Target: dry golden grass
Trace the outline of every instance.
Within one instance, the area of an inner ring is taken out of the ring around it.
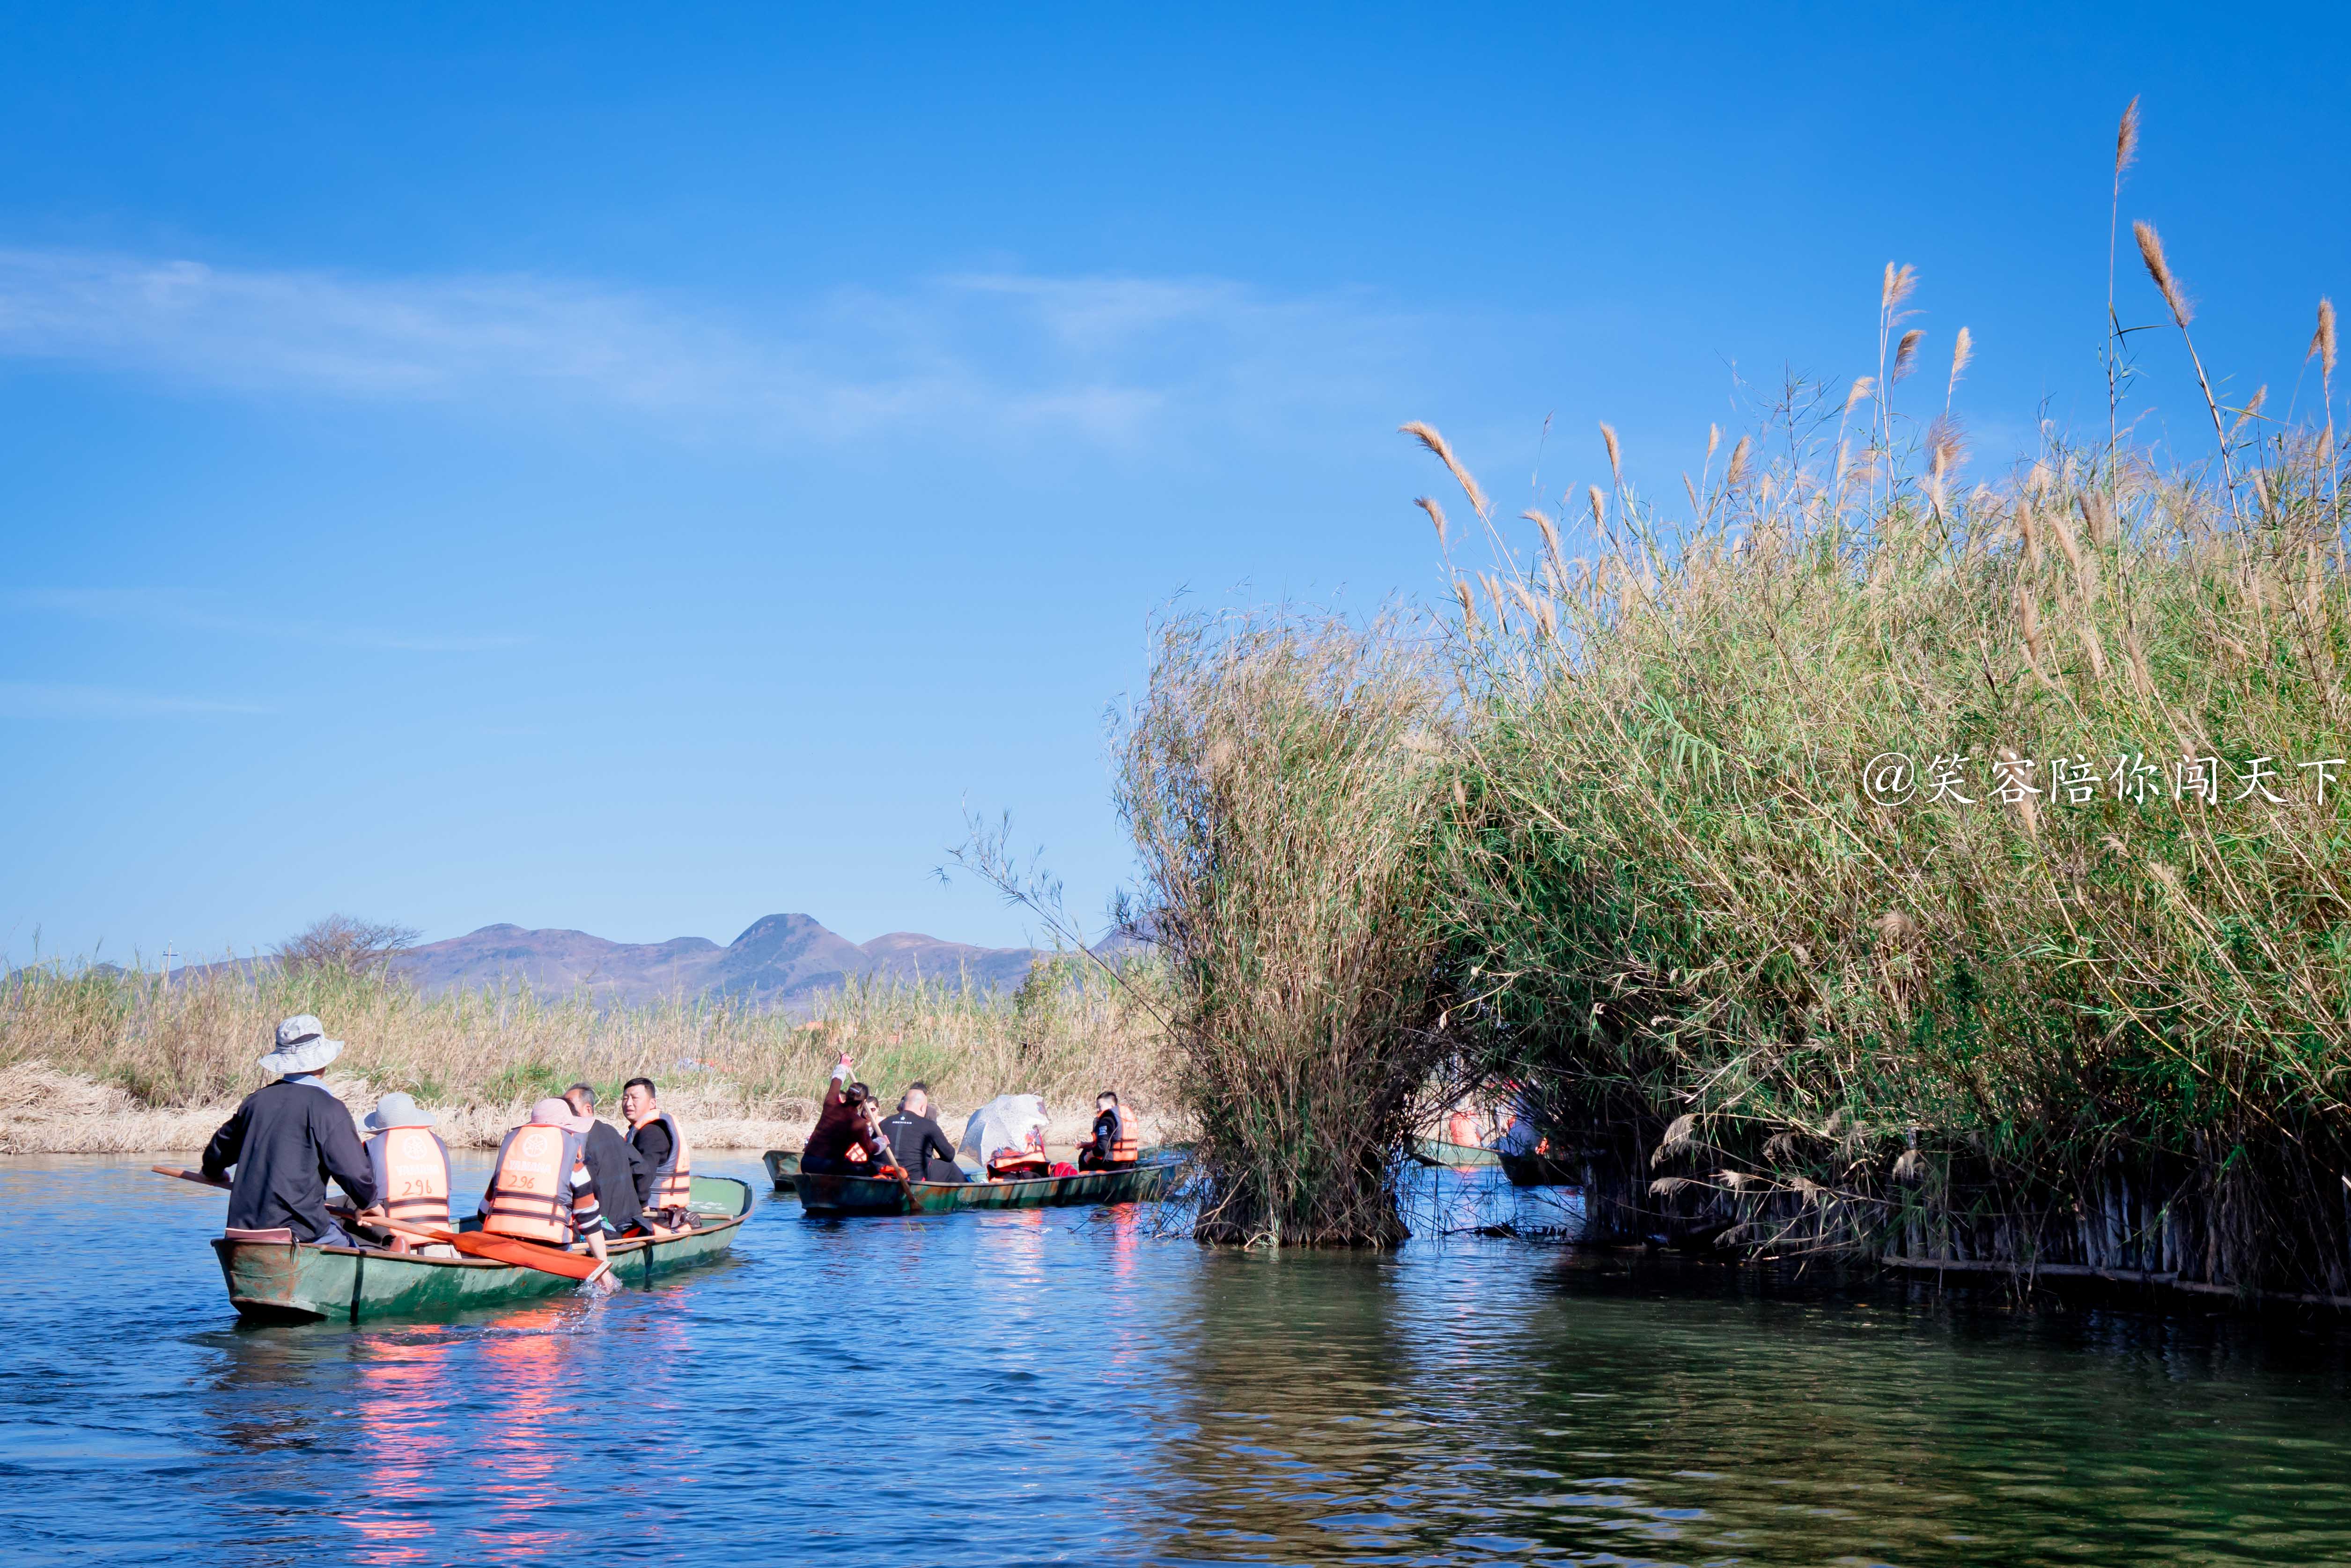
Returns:
[[[1015,994],[876,981],[822,997],[810,1018],[724,1004],[606,1009],[517,991],[427,998],[401,983],[369,976],[224,969],[172,980],[102,969],[35,971],[12,977],[0,991],[0,1153],[181,1150],[199,1145],[242,1096],[266,1081],[256,1064],[280,1017],[314,1012],[348,1047],[327,1074],[329,1084],[358,1112],[388,1090],[406,1090],[435,1112],[443,1134],[458,1146],[489,1146],[535,1099],[584,1079],[611,1107],[626,1078],[650,1076],[703,1147],[798,1147],[840,1050],[852,1053],[858,1076],[892,1098],[913,1078],[927,1080],[945,1123],[1001,1092],[1039,1092],[1057,1113],[1056,1136],[1081,1128],[1097,1090],[1115,1087],[1155,1135],[1167,1125],[1160,1031],[1147,1011],[1098,974],[1068,958],[1046,961]]]

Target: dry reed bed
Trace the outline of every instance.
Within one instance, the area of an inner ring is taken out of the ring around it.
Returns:
[[[1588,497],[1601,551],[1565,560],[1552,517],[1531,562],[1505,556],[1450,644],[1468,705],[1452,837],[1458,975],[1489,1071],[1532,1078],[1556,1126],[1588,1146],[1601,1220],[1624,1233],[2126,1269],[2250,1288],[2350,1294],[2351,901],[2346,901],[2346,674],[2351,631],[2334,422],[2297,431],[2211,404],[2219,446],[2204,470],[2168,473],[2132,450],[2043,448],[1996,485],[1963,485],[1964,443],[1946,413],[1907,444],[1875,377],[1841,398],[1797,388],[1782,403],[1767,467],[1744,440],[1678,519],[1617,483]],[[1917,350],[1901,322],[1911,274],[1888,267],[1881,314],[1896,371]],[[2140,226],[2142,257],[2183,339],[2190,315],[2153,230]],[[2312,350],[2331,407],[2333,312],[2324,305]],[[1869,763],[1907,757],[1907,779]]]
[[[490,1146],[535,1098],[584,1079],[610,1107],[627,1077],[651,1076],[704,1147],[798,1147],[839,1050],[852,1051],[859,1075],[886,1095],[925,1078],[947,1117],[1001,1092],[1040,1092],[1057,1114],[1056,1135],[1074,1137],[1099,1088],[1117,1087],[1155,1134],[1168,1123],[1160,1031],[1149,1012],[1101,976],[1063,958],[1040,965],[1029,984],[1008,996],[941,985],[859,984],[819,998],[812,1018],[716,1003],[609,1009],[516,991],[429,998],[376,975],[225,968],[172,980],[99,968],[29,970],[8,978],[0,998],[0,1152],[121,1152],[195,1147],[263,1076],[256,1064],[278,1018],[311,1011],[348,1047],[328,1075],[330,1087],[360,1111],[384,1091],[405,1090],[436,1111],[444,1134],[459,1146]],[[1152,972],[1138,968],[1129,983],[1149,988]]]
[[[2309,358],[2323,412],[2294,426],[2220,402],[2189,334],[2194,312],[2152,226],[2137,225],[2139,257],[2210,413],[2215,448],[2194,467],[2168,467],[2123,441],[2044,447],[1978,483],[1951,403],[1976,345],[1961,330],[1930,376],[1909,267],[1886,268],[1876,373],[1834,388],[1791,382],[1749,436],[1713,434],[1669,506],[1629,483],[1615,432],[1600,429],[1607,484],[1508,524],[1435,429],[1406,425],[1454,479],[1491,564],[1460,567],[1444,503],[1425,497],[1456,593],[1445,617],[1359,627],[1283,611],[1173,629],[1130,740],[1123,786],[1176,964],[1179,1082],[1202,1116],[1203,1158],[1243,1195],[1243,1239],[1284,1239],[1274,1216],[1315,1209],[1292,1188],[1364,1195],[1345,1152],[1385,1133],[1406,1081],[1439,1098],[1476,1083],[1520,1082],[1566,1152],[1582,1155],[1603,1228],[1736,1245],[2126,1269],[2249,1290],[2351,1295],[2351,816],[2350,606],[2333,389],[2335,312],[2323,301]],[[1399,1223],[1360,1200],[1315,1238],[1387,1243]],[[1913,759],[1901,800],[1874,798],[1866,765],[1889,753]],[[1301,1173],[1268,1135],[1312,1141],[1329,1116],[1335,1147]],[[2120,313],[2110,313],[2116,399],[2128,384]],[[2135,116],[2117,141],[2116,191],[2133,149]]]
[[[1445,707],[1426,659],[1390,622],[1182,618],[1165,624],[1147,694],[1125,727],[1116,800],[1137,842],[1151,927],[1173,981],[1169,1019],[1175,1092],[1198,1128],[1199,1239],[1249,1245],[1392,1245],[1403,1238],[1390,1156],[1416,1114],[1416,1103],[1441,1048],[1428,1027],[1427,977],[1442,945],[1429,850],[1439,820],[1433,782]]]

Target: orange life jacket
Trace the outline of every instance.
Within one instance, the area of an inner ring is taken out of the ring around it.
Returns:
[[[583,1169],[583,1139],[560,1128],[534,1124],[514,1129],[506,1136],[481,1206],[485,1231],[563,1245],[574,1237],[575,1190],[570,1179],[575,1169]],[[586,1198],[591,1209],[595,1203],[591,1193]]]
[[[381,1203],[389,1218],[400,1224],[445,1229],[451,1225],[449,1158],[445,1145],[428,1127],[402,1126],[377,1133],[365,1145]]]
[[[632,1131],[654,1122],[664,1124],[671,1136],[670,1157],[656,1168],[651,1192],[644,1207],[649,1210],[690,1207],[691,1192],[690,1157],[687,1143],[677,1121],[665,1111],[632,1122]]]
[[[1134,1139],[1128,1137],[1119,1137],[1113,1140],[1110,1163],[1134,1163],[1139,1159],[1139,1146]]]

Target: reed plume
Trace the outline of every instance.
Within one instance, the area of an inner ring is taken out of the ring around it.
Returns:
[[[1530,507],[1520,515],[1536,524],[1542,537],[1547,559],[1555,583],[1564,583],[1566,569],[1561,538],[1556,525],[1547,513]]]
[[[1961,326],[1955,336],[1950,371],[1947,391],[1947,409],[1956,390],[1956,386],[1972,358],[1973,352],[1972,338],[1969,328]]]
[[[1421,422],[1410,422],[1399,427],[1399,433],[1414,436],[1425,448],[1437,456],[1455,479],[1481,519],[1490,517],[1490,508],[1484,494],[1475,480],[1458,461],[1443,436],[1432,427]]]
[[[1912,371],[1917,352],[1925,336],[1922,329],[1911,329],[1903,333],[1898,341],[1889,379],[1889,382],[1899,382]]]
[[[1881,310],[1889,315],[1909,298],[1916,287],[1917,277],[1915,267],[1907,264],[1898,267],[1890,260],[1886,266],[1881,293]]]
[[[2310,351],[2319,359],[2322,371],[2322,393],[2325,410],[2322,444],[2326,455],[2329,497],[2339,504],[2340,455],[2337,452],[2331,392],[2331,375],[2336,361],[2336,314],[2330,298],[2322,297],[2318,306],[2316,325]],[[2344,542],[2338,535],[2336,546],[2338,566],[2344,565]]]
[[[1723,484],[1726,491],[1737,490],[1746,476],[1752,449],[1751,436],[1741,435],[1734,446],[1726,467]]]
[[[2153,225],[2143,219],[2134,223],[2134,233],[2146,269],[2161,294],[2176,325],[2184,329],[2193,319],[2193,308],[2181,284],[2171,269],[2158,233]]]
[[[1614,485],[1620,491],[1624,486],[1624,481],[1617,434],[1605,421],[1599,424]]]
[[[2135,95],[2125,110],[2117,128],[2110,211],[2107,306],[2108,331],[2103,350],[2109,396],[2109,437],[2106,455],[2110,465],[2119,439],[2118,413],[2121,392],[2121,352],[2124,338],[2115,302],[2115,278],[2118,232],[2119,195],[2124,174],[2136,159],[2139,132],[2139,98]]]
[[[1441,553],[1448,549],[1447,529],[1447,520],[1440,506],[1434,498],[1427,497],[1416,497],[1415,504],[1422,508],[1431,519],[1436,530]]]
[[[2233,490],[2233,475],[2230,434],[2224,429],[2220,408],[2188,329],[2193,318],[2193,308],[2183,285],[2170,267],[2159,235],[2152,224],[2137,219],[2134,224],[2134,235],[2148,274],[2159,290],[2187,348],[2215,431],[2223,474]]]

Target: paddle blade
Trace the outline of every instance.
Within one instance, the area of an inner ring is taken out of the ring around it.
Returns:
[[[229,1189],[232,1185],[229,1181],[211,1177],[199,1172],[180,1168],[157,1166],[150,1167],[154,1174],[183,1180],[224,1190]]]
[[[517,1239],[491,1237],[471,1232],[439,1232],[435,1238],[451,1245],[463,1254],[556,1274],[581,1281],[590,1281],[609,1268],[609,1261],[584,1255],[574,1254]]]

